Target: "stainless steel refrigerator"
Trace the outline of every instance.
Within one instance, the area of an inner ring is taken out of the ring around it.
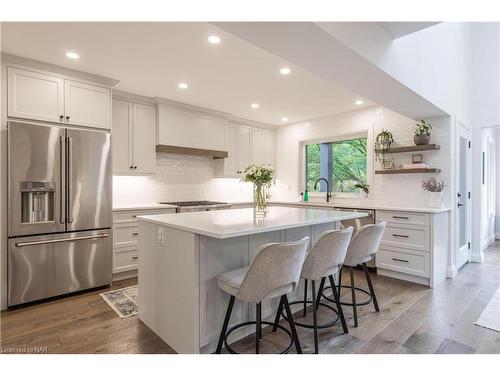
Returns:
[[[110,134],[106,132],[68,128],[46,124],[40,125],[18,122],[8,122],[8,306],[16,305],[111,283],[112,265],[111,218],[112,212],[112,182]]]

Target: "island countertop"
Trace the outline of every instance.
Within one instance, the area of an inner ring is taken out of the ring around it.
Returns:
[[[179,213],[174,215],[170,214],[150,215],[138,216],[138,220],[182,230],[215,238],[222,239],[246,235],[273,231],[310,225],[320,224],[368,216],[366,213],[358,212],[341,211],[296,207],[278,207],[270,206],[265,218],[256,218],[252,208],[195,212]]]

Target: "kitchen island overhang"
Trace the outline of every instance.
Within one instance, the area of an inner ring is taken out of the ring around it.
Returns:
[[[140,240],[139,245],[139,318],[178,353],[209,353],[214,352],[229,297],[217,287],[215,277],[226,271],[247,266],[260,246],[267,243],[294,241],[309,235],[312,245],[324,231],[339,228],[339,221],[363,217],[365,213],[290,207],[270,207],[265,218],[255,218],[252,208],[144,216],[139,217]],[[252,319],[255,313],[250,305],[236,301],[231,325]],[[275,313],[278,301],[271,300],[262,302],[262,315],[266,317]],[[252,333],[251,328],[236,331],[231,339],[236,340]],[[289,298],[295,299],[302,295],[302,284]]]

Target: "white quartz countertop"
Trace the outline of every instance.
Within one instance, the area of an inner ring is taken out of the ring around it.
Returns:
[[[138,220],[174,228],[207,236],[221,239],[235,237],[257,233],[267,232],[297,227],[334,222],[368,216],[364,213],[296,207],[284,207],[270,206],[265,218],[255,218],[252,208],[211,211],[181,213],[174,215],[164,214],[139,216]]]
[[[174,209],[178,206],[173,205],[156,203],[145,203],[141,204],[135,204],[117,205],[113,205],[113,211],[123,211],[140,210],[161,209]]]
[[[415,207],[407,207],[395,206],[373,203],[368,202],[356,203],[342,203],[341,201],[327,202],[310,201],[306,202],[300,201],[271,201],[270,204],[285,204],[297,206],[312,207],[339,208],[344,208],[348,209],[350,208],[382,210],[393,211],[413,212],[426,213],[430,213],[432,214],[445,212],[450,211],[450,208],[437,208]]]

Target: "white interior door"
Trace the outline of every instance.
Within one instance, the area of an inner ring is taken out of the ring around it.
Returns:
[[[459,154],[457,179],[458,193],[457,191],[458,222],[459,245],[457,263],[458,270],[466,263],[470,261],[471,249],[470,250],[471,236],[471,193],[471,177],[472,157],[470,148],[471,134],[469,130],[462,126],[459,126],[458,151]]]

